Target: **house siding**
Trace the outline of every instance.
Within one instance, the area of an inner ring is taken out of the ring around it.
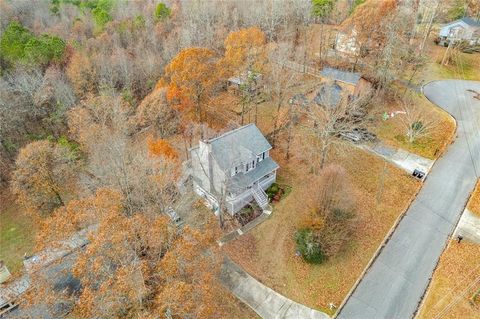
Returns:
[[[250,187],[257,182],[265,190],[275,181],[278,164],[271,159],[267,160],[271,146],[254,124],[250,124],[231,131],[207,141],[199,141],[199,146],[191,149],[191,174],[193,182],[194,191],[205,200],[206,205],[214,210],[217,215],[221,198],[225,197],[225,209],[232,215],[254,199]],[[263,158],[261,154],[265,154],[263,161],[257,161],[257,157]],[[235,174],[235,166],[239,167],[238,173],[242,175]],[[249,172],[244,171],[248,162]]]
[[[242,209],[246,205],[254,200],[253,196],[250,189],[246,189],[245,191],[231,199],[227,199],[227,207],[230,214],[233,215]],[[268,189],[276,180],[276,171],[274,171],[272,176],[264,180],[259,183],[263,190]]]
[[[447,40],[458,41],[465,40],[469,41],[472,45],[480,42],[480,38],[479,40],[480,27],[471,26],[467,24],[462,21],[459,21],[446,25],[440,29],[439,35],[443,40]]]

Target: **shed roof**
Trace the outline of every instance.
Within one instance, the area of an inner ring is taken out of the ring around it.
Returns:
[[[443,27],[447,27],[453,24],[457,23],[462,22],[469,26],[474,27],[480,27],[480,22],[475,20],[475,19],[468,17],[463,17],[465,18],[458,19],[454,21],[444,24]]]
[[[360,73],[350,72],[328,67],[324,67],[326,68],[323,68],[321,72],[320,72],[322,76],[329,78],[333,80],[339,81],[355,85],[358,83],[361,77]]]
[[[332,83],[326,83],[322,84],[322,85],[318,91],[316,97],[315,95],[314,102],[319,105],[326,107],[333,108],[337,107],[340,103],[342,98],[342,87],[334,82]]]

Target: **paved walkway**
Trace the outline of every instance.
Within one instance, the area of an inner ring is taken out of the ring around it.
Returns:
[[[480,171],[480,101],[473,99],[473,94],[468,89],[480,91],[480,82],[453,80],[431,82],[423,88],[427,98],[454,116],[457,121],[457,136],[455,141],[441,158],[436,162],[417,197],[378,256],[343,307],[337,317],[343,319],[406,319],[414,317],[439,258],[466,204],[469,194],[473,189]]]
[[[295,302],[281,295],[257,281],[229,259],[225,257],[222,273],[222,281],[234,294],[238,298],[253,309],[261,318],[266,319],[329,319],[330,317],[324,313],[307,307],[301,304]]]
[[[459,235],[466,239],[476,243],[480,244],[480,217],[473,214],[467,209],[465,209],[454,232],[454,237],[459,236]]]
[[[415,169],[419,169],[426,174],[430,171],[435,161],[409,152],[402,149],[396,149],[386,145],[382,143],[378,143],[372,146],[366,144],[360,145],[361,148],[380,156],[404,170],[411,174]]]

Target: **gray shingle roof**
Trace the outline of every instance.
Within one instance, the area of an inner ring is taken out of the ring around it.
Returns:
[[[342,98],[342,88],[336,83],[326,83],[321,86],[314,99],[314,102],[318,105],[331,108],[334,108],[338,106]]]
[[[322,76],[335,80],[356,85],[359,81],[361,77],[360,73],[349,72],[336,69],[327,67],[326,67],[324,68],[323,68],[321,72],[320,72]]]
[[[218,164],[222,170],[230,169],[235,165],[247,161],[264,152],[272,148],[271,146],[259,129],[253,124],[249,124],[228,132],[218,137],[206,141],[212,145],[212,154]]]
[[[467,25],[480,27],[480,23],[477,21],[469,17],[465,17],[459,20],[461,20],[462,21],[467,24]]]
[[[258,163],[255,168],[246,173],[240,173],[234,176],[230,181],[230,188],[232,186],[241,190],[250,185],[272,171],[279,168],[278,164],[269,157],[267,157],[262,161]]]

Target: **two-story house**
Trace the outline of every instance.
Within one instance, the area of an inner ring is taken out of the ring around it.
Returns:
[[[268,198],[265,191],[276,179],[276,171],[279,167],[268,154],[272,147],[257,127],[253,124],[248,124],[217,137],[199,142],[199,146],[191,149],[192,172],[194,191],[205,200],[217,215],[222,206],[232,215],[236,213],[242,208],[254,199],[262,209],[268,206]]]

